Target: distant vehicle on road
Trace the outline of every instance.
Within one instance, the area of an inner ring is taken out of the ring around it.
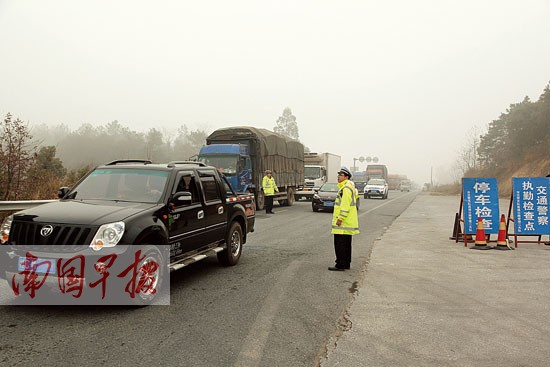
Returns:
[[[324,183],[319,190],[316,190],[312,200],[312,210],[317,213],[320,210],[326,210],[333,211],[335,201],[339,191],[337,183]],[[356,196],[356,206],[358,210],[360,206],[360,202],[359,197]]]
[[[337,177],[335,173],[341,168],[341,157],[337,155],[329,153],[304,153],[304,176],[305,182],[303,187],[299,187],[295,195],[295,199],[298,200],[305,198],[311,200],[316,189],[317,191],[324,183],[328,182],[337,183]]]
[[[402,192],[406,191],[409,192],[411,188],[411,185],[409,181],[403,181],[400,186],[400,191]]]
[[[366,169],[367,182],[372,179],[376,178],[380,178],[386,180],[387,180],[388,176],[388,170],[386,166],[381,164],[371,164],[373,165],[368,165]]]
[[[399,190],[402,182],[407,181],[408,181],[407,176],[402,174],[388,174],[388,176],[387,181],[389,186],[389,190]]]
[[[366,186],[366,182],[364,181],[354,181],[356,189],[361,193],[364,191],[364,187]]]
[[[226,176],[232,187],[237,193],[254,193],[257,209],[261,211],[264,207],[264,194],[261,188],[261,183],[267,169],[272,170],[279,192],[275,193],[274,199],[282,206],[290,206],[294,203],[296,188],[304,186],[304,145],[298,141],[265,129],[247,126],[239,126],[218,129],[209,135],[206,140],[207,144],[199,150],[198,161],[215,167]]]
[[[368,199],[372,197],[380,197],[383,199],[388,199],[388,184],[385,179],[379,178],[370,179],[367,183],[364,189],[364,199]]]

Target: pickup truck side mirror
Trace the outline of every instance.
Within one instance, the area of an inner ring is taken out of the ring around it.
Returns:
[[[66,195],[69,191],[70,190],[69,187],[60,187],[57,194],[58,198],[60,198],[61,199],[66,196]]]
[[[176,206],[187,205],[191,204],[192,200],[192,195],[190,192],[184,191],[180,191],[182,192],[176,192],[172,197],[172,198],[171,202],[175,204]]]

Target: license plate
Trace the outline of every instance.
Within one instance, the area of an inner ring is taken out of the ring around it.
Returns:
[[[37,258],[39,259],[34,259],[23,257],[19,257],[18,267],[18,271],[32,271],[36,273],[40,273],[42,274],[46,273],[51,274],[56,274],[56,261],[51,259],[45,259]]]
[[[325,206],[332,207],[334,206],[334,202],[324,202],[323,205]]]

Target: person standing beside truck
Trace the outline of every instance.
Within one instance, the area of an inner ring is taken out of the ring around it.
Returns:
[[[279,190],[272,175],[272,170],[266,170],[262,182],[262,189],[264,193],[265,200],[266,214],[276,214],[272,211],[273,207],[274,196],[275,192],[279,192]]]
[[[347,167],[342,167],[338,173],[338,186],[339,190],[335,202],[332,223],[332,233],[334,236],[334,246],[336,258],[335,265],[328,268],[331,271],[343,271],[350,268],[351,263],[352,245],[352,236],[359,233],[359,229],[356,202],[357,203],[355,186],[350,180],[352,175]]]

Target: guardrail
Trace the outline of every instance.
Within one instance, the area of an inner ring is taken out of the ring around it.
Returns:
[[[0,212],[7,211],[21,210],[30,208],[47,203],[58,201],[59,200],[22,200],[20,201],[0,201]]]

